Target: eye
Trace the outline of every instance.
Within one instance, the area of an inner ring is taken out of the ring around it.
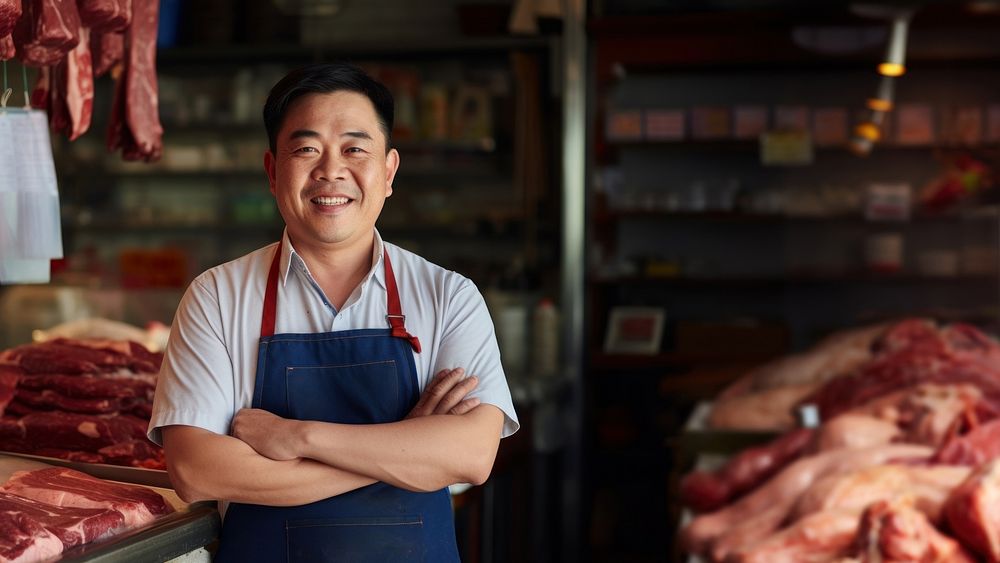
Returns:
[[[346,152],[351,153],[363,153],[364,151],[365,150],[360,147],[349,147],[346,151]]]
[[[318,152],[316,148],[314,147],[308,146],[304,146],[306,147],[301,147],[297,149],[293,150],[293,153],[317,152]]]

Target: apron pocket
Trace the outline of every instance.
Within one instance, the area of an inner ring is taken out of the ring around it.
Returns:
[[[330,518],[286,521],[288,563],[323,562],[377,563],[423,563],[425,559],[422,518],[418,515],[380,518]]]

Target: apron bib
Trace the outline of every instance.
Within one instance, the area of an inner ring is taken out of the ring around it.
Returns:
[[[411,349],[420,350],[419,341],[406,331],[388,253],[384,254],[389,328],[302,334],[274,334],[278,270],[282,246],[279,242],[270,270],[266,290],[252,406],[286,418],[349,424],[374,424],[401,421],[420,398],[417,376]],[[216,562],[327,562],[377,563],[458,562],[453,515],[447,488],[429,493],[412,492],[379,482],[350,492],[303,506],[279,507],[231,503],[226,512]]]

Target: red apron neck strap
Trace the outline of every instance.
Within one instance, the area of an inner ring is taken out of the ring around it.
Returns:
[[[274,335],[276,320],[276,309],[277,287],[280,259],[282,248],[282,241],[279,240],[270,266],[264,298],[260,338],[269,337]]]
[[[390,326],[392,336],[406,339],[417,353],[421,353],[421,346],[418,338],[410,334],[405,327],[405,317],[402,313],[398,290],[388,253],[383,251],[385,280],[387,293],[387,320]],[[275,331],[276,319],[277,284],[279,272],[280,257],[282,250],[282,242],[279,241],[270,266],[264,298],[260,337],[263,338],[273,336]]]
[[[418,338],[410,334],[405,327],[405,317],[402,313],[397,285],[387,250],[383,250],[385,280],[387,293],[387,319],[390,325],[392,336],[407,339],[417,354],[421,352],[421,346]]]

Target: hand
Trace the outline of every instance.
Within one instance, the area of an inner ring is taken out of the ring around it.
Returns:
[[[298,421],[283,418],[261,409],[244,408],[237,412],[232,423],[232,435],[246,443],[260,454],[271,459],[279,461],[295,459],[301,457],[295,449]]]
[[[478,378],[474,376],[463,378],[466,371],[462,368],[442,370],[436,374],[419,398],[418,402],[405,418],[407,419],[434,414],[465,414],[480,404],[479,398],[465,398],[478,385]]]

